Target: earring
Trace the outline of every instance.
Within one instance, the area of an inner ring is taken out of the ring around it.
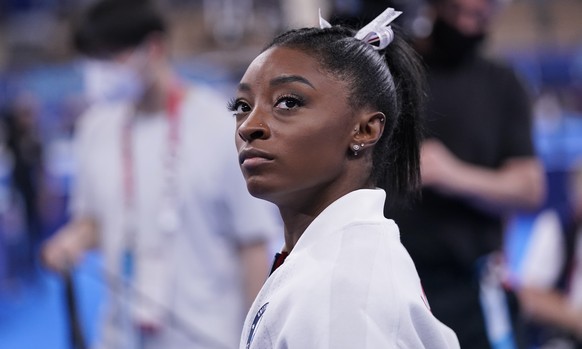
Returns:
[[[354,153],[355,156],[357,156],[359,150],[360,150],[364,147],[364,143],[361,143],[361,145],[356,144],[352,145],[352,149]]]

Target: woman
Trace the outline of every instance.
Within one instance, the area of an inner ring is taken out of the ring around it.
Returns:
[[[383,208],[387,192],[390,201],[395,202],[417,189],[419,180],[419,135],[417,121],[422,92],[422,73],[413,51],[385,25],[400,14],[390,9],[355,35],[351,30],[322,21],[322,28],[306,28],[281,34],[250,64],[239,85],[237,95],[229,106],[236,118],[237,129],[236,138],[241,168],[251,194],[278,205],[285,227],[285,245],[274,266],[274,270],[254,302],[245,323],[240,348],[457,348],[458,344],[454,333],[431,315],[413,263],[400,242],[398,228],[394,222],[383,217]]]

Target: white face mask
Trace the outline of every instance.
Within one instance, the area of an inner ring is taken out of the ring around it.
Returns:
[[[89,103],[120,101],[124,101],[134,103],[138,101],[143,95],[145,87],[141,73],[143,69],[135,63],[137,57],[133,54],[127,61],[123,63],[104,60],[90,60],[85,64],[83,74],[84,72],[85,93]],[[141,65],[145,65],[144,62],[137,62]]]

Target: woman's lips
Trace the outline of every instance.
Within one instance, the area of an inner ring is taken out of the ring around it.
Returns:
[[[246,148],[239,152],[239,161],[240,165],[247,168],[252,167],[258,166],[269,162],[273,160],[273,156],[266,152],[253,148]]]

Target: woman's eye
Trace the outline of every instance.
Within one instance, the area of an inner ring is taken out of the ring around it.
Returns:
[[[246,103],[240,100],[237,100],[229,102],[227,107],[229,111],[233,112],[236,114],[244,113],[249,112],[251,111],[251,107]]]
[[[291,97],[285,97],[278,100],[276,105],[274,106],[278,108],[287,110],[299,107],[303,104],[301,102],[299,99]]]
[[[236,106],[235,112],[240,113],[245,113],[251,111],[251,109],[249,105],[243,102],[238,102]]]

